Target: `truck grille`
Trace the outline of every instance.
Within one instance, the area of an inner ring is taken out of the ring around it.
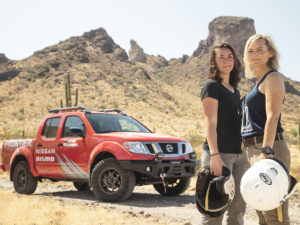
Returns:
[[[186,145],[184,144],[182,144],[182,153],[185,154],[186,150]]]
[[[162,150],[164,154],[178,154],[178,147],[177,143],[159,143],[159,145]]]
[[[154,154],[155,152],[153,148],[152,144],[146,144],[147,147],[150,153]]]

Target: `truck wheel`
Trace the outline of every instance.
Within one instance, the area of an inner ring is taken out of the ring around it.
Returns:
[[[121,201],[126,199],[130,197],[134,188],[136,180],[135,175],[132,171],[125,170],[118,164],[116,159],[112,158],[106,158],[98,163],[94,168],[91,177],[91,186],[96,197],[99,200],[111,202],[116,201]]]
[[[37,187],[37,180],[32,174],[28,165],[26,161],[19,161],[15,167],[13,173],[13,182],[15,191],[22,194],[30,194],[34,193]]]
[[[186,191],[186,190],[189,186],[190,182],[190,178],[168,178],[170,179],[165,179],[166,188],[166,192],[164,191],[164,187],[163,183],[159,184],[155,184],[153,185],[157,192],[158,191],[161,195],[166,196],[176,196],[181,194]]]
[[[79,191],[85,191],[90,190],[89,184],[86,182],[73,182],[74,187]]]

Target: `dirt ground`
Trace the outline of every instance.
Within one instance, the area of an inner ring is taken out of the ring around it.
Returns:
[[[143,224],[177,224],[192,225],[200,223],[201,215],[195,207],[194,189],[195,179],[193,179],[190,188],[182,195],[175,197],[164,197],[159,195],[152,186],[135,187],[133,194],[129,199],[123,202],[115,203],[111,203],[97,202],[91,191],[79,192],[73,187],[72,183],[64,182],[55,183],[48,181],[40,183],[35,193],[29,196],[21,195],[14,192],[12,182],[9,181],[7,177],[2,174],[0,178],[0,195],[12,195],[11,200],[7,199],[6,201],[12,201],[5,204],[2,198],[0,205],[0,225],[15,224],[44,224],[46,220],[48,224],[131,224],[138,221]],[[300,224],[300,191],[297,189],[295,195],[290,198],[290,215],[291,225]],[[258,223],[255,211],[248,206],[245,217],[245,225],[253,225]],[[23,215],[31,213],[36,216],[29,216],[27,220],[19,220],[18,216],[12,217],[12,215]],[[14,209],[15,204],[14,202],[22,199],[23,209]],[[87,219],[82,222],[79,218],[95,218],[91,221]],[[44,215],[45,219],[41,220],[37,215],[41,215],[45,211]],[[33,202],[39,202],[40,206],[36,208]],[[5,222],[3,218],[11,217]],[[102,210],[102,211],[95,211],[95,209]],[[65,217],[70,214],[69,218]],[[13,212],[17,210],[21,212]],[[61,209],[56,208],[61,206]]]

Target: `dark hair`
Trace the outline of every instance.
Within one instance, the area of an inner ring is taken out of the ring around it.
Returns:
[[[233,54],[234,61],[234,65],[233,69],[230,73],[230,76],[229,83],[233,86],[237,87],[238,83],[239,83],[241,78],[240,76],[241,68],[241,64],[234,50],[229,44],[225,43],[220,43],[216,45],[215,45],[212,51],[212,53],[210,59],[210,64],[209,68],[208,77],[209,79],[213,79],[219,82],[222,82],[222,78],[220,76],[216,63],[216,52],[215,50],[219,48],[226,48],[230,50]]]

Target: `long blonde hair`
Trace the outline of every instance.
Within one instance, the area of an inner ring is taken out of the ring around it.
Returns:
[[[251,36],[246,43],[244,53],[244,54],[245,74],[247,78],[252,78],[256,77],[254,73],[253,69],[250,64],[248,58],[248,54],[247,54],[249,46],[255,41],[261,39],[265,40],[265,43],[267,47],[270,52],[273,52],[273,56],[271,57],[267,63],[267,65],[273,69],[278,70],[279,66],[279,54],[275,45],[274,42],[271,37],[265,34],[256,34],[252,36]]]

